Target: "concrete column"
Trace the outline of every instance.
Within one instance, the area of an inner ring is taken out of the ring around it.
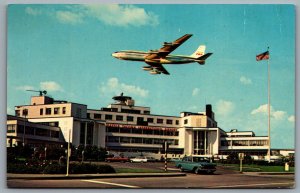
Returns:
[[[208,154],[207,153],[207,133],[205,129],[204,134],[204,155]]]
[[[196,145],[197,151],[196,152],[198,156],[199,150],[199,130],[196,130],[196,136],[197,134],[196,138],[197,140]]]
[[[87,122],[85,122],[85,132],[84,143],[85,148],[87,144]]]

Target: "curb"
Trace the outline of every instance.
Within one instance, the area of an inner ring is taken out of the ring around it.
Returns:
[[[69,176],[63,175],[54,175],[32,174],[26,175],[28,174],[7,174],[7,180],[12,179],[22,179],[35,180],[62,179],[84,179],[103,178],[128,178],[147,177],[171,177],[186,176],[186,174],[184,173],[122,173],[118,174],[70,174]]]
[[[245,174],[260,175],[295,175],[295,173],[293,172],[241,172]]]

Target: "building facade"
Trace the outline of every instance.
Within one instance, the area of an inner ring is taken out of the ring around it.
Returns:
[[[31,124],[49,125],[49,131],[55,128],[60,130],[61,134],[60,140],[67,142],[70,140],[73,146],[84,145],[95,145],[99,147],[106,147],[109,151],[126,152],[147,152],[157,154],[164,154],[163,143],[168,142],[168,153],[178,155],[199,155],[210,156],[223,154],[225,155],[231,152],[247,152],[255,154],[266,154],[268,147],[268,137],[262,136],[256,136],[252,131],[246,132],[240,132],[236,130],[226,132],[219,127],[214,115],[211,105],[206,105],[205,112],[181,112],[179,116],[156,115],[151,113],[150,107],[135,106],[135,102],[131,97],[122,95],[113,97],[115,102],[107,107],[99,109],[88,109],[87,105],[62,101],[57,101],[50,97],[46,96],[32,96],[30,105],[15,106],[16,118],[23,118]],[[15,138],[20,141],[21,138]]]

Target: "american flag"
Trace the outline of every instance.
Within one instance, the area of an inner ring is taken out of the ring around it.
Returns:
[[[264,60],[268,60],[269,58],[269,51],[267,51],[258,55],[256,55],[256,60],[259,61]]]

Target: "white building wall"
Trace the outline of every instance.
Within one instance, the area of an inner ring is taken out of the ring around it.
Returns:
[[[97,136],[97,145],[99,148],[99,146],[104,148],[105,146],[106,148],[105,136],[106,138],[106,132],[105,130],[106,128],[104,124],[97,124],[96,122],[96,127],[95,127],[96,129],[94,130],[97,130],[97,135],[94,136]]]
[[[28,121],[33,122],[39,123],[42,122],[58,122],[58,125],[61,129],[65,141],[68,142],[69,136],[69,131],[70,129],[72,134],[73,126],[73,117],[63,117],[61,118],[51,118],[33,119],[28,119]],[[72,140],[73,140],[72,135],[70,141],[72,143],[73,143]]]

